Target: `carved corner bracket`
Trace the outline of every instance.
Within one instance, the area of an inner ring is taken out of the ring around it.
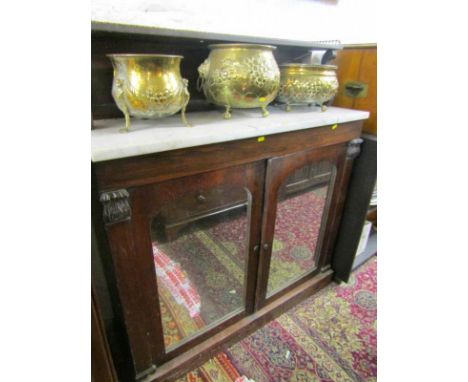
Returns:
[[[359,138],[357,138],[350,141],[349,142],[347,148],[346,155],[347,159],[353,159],[357,157],[359,155],[360,151],[360,147],[363,141],[363,139]]]
[[[103,219],[106,226],[121,222],[126,221],[131,219],[131,209],[129,201],[129,192],[125,189],[118,190],[101,193],[100,197],[100,201],[103,206]]]

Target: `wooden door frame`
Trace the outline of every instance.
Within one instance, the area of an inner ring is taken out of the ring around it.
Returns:
[[[256,297],[256,310],[261,308],[284,295],[305,281],[310,279],[322,271],[324,250],[325,238],[331,231],[333,218],[329,214],[332,210],[335,214],[334,207],[338,199],[340,191],[338,186],[344,170],[344,159],[346,155],[346,143],[318,149],[307,150],[283,156],[274,157],[268,160],[266,172],[265,191],[262,226],[262,236]],[[322,222],[314,256],[316,260],[316,266],[310,271],[269,297],[266,296],[270,265],[279,193],[281,186],[292,173],[306,165],[324,160],[330,161],[335,167],[332,179],[328,182],[329,188],[325,209],[322,216]]]
[[[193,176],[188,176],[128,189],[112,191],[101,194],[101,198],[120,202],[113,207],[115,211],[109,210],[110,206],[104,205],[104,215],[108,206],[107,232],[116,272],[118,286],[124,308],[124,317],[138,380],[156,371],[156,366],[165,363],[236,322],[253,311],[256,280],[256,270],[258,266],[258,252],[260,236],[264,170],[265,161],[259,161],[246,164],[207,172]],[[150,228],[152,219],[164,205],[189,192],[216,187],[221,185],[238,186],[248,189],[251,195],[249,244],[249,251],[246,263],[245,308],[242,312],[199,334],[168,352],[165,350],[161,314],[158,299],[158,285],[154,267]],[[127,216],[118,216],[120,210],[128,210]],[[117,221],[113,222],[108,220],[117,216]]]
[[[118,380],[108,343],[106,334],[95,292],[93,286],[91,288],[91,366],[92,382],[117,382]]]

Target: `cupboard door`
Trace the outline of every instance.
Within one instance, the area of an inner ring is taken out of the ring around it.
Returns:
[[[327,248],[330,244],[325,239],[333,224],[334,203],[338,196],[337,184],[342,177],[346,148],[345,144],[317,150],[311,150],[269,159],[267,166],[265,189],[266,188],[262,228],[262,250],[260,260],[256,308],[264,306],[267,302],[280,296],[303,281],[317,274],[325,264]]]
[[[131,210],[131,219],[125,223],[133,239],[132,254],[113,253],[117,263],[117,275],[120,280],[120,292],[133,354],[149,355],[153,365],[161,364],[208,338],[226,326],[240,319],[253,311],[260,231],[264,169],[264,162],[256,162],[148,185],[129,190]],[[114,237],[109,240],[126,245],[124,237]]]

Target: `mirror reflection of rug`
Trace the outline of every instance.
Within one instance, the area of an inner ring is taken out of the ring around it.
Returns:
[[[165,342],[166,346],[174,345],[182,339],[192,336],[207,326],[234,312],[240,312],[244,304],[243,301],[248,234],[247,230],[248,222],[246,209],[240,209],[212,218],[199,220],[181,230],[177,238],[170,241],[153,242],[153,253],[158,280]],[[313,255],[319,231],[321,217],[326,195],[320,188],[310,192],[293,195],[280,202],[277,216],[272,261],[272,268],[269,287],[276,289],[282,286],[293,276],[299,275],[313,266],[314,259]]]
[[[332,284],[320,292],[304,301],[289,311],[215,357],[201,367],[179,379],[178,382],[234,382],[239,376],[244,375],[258,382],[352,382],[356,381],[375,382],[377,373],[377,324],[376,297],[377,259],[374,257],[352,274],[349,284],[338,285]]]

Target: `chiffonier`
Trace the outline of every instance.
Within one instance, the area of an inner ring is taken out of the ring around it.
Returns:
[[[132,369],[132,379],[139,381],[169,381],[205,361],[226,345],[240,339],[333,280],[334,247],[354,158],[359,154],[361,127],[369,113],[333,107],[324,112],[314,107],[296,107],[290,113],[271,105],[269,118],[262,118],[256,110],[235,110],[231,120],[223,120],[221,110],[189,113],[192,128],[182,126],[178,116],[154,121],[133,120],[131,133],[119,133],[124,119],[105,119],[96,121],[92,134],[92,156],[94,225],[107,256],[103,266],[111,273]]]

